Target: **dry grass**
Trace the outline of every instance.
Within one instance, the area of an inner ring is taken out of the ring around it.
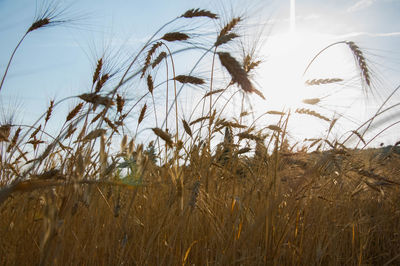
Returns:
[[[0,261],[6,265],[118,265],[355,265],[398,264],[400,260],[400,210],[399,206],[400,178],[400,150],[396,145],[377,149],[351,149],[345,141],[329,136],[339,118],[330,119],[314,110],[302,108],[294,111],[298,114],[312,116],[327,123],[326,137],[311,137],[302,143],[303,147],[296,151],[288,139],[287,127],[292,117],[289,111],[266,111],[267,119],[279,118],[277,122],[272,122],[258,126],[243,103],[246,96],[254,92],[263,98],[263,94],[254,87],[249,74],[261,63],[257,59],[245,55],[242,60],[235,59],[237,51],[221,51],[219,46],[236,41],[241,36],[232,32],[243,19],[237,16],[216,33],[217,39],[208,41],[204,56],[212,54],[210,80],[199,79],[189,71],[187,75],[175,75],[172,46],[169,42],[186,40],[183,45],[191,45],[188,34],[173,31],[165,33],[163,25],[120,72],[108,72],[106,58],[100,57],[92,74],[88,78],[91,84],[86,93],[74,96],[75,106],[66,116],[60,131],[53,135],[48,132],[47,126],[54,116],[55,107],[68,99],[57,102],[51,101],[47,110],[37,122],[30,126],[7,123],[0,124]],[[178,112],[176,81],[205,91],[190,116]],[[158,125],[156,99],[168,96],[168,82],[174,82],[174,103],[166,101],[165,122],[169,117],[168,108],[175,105],[176,128]],[[369,86],[371,81],[365,56],[354,42],[340,42],[347,44],[353,52],[364,82]],[[180,20],[219,19],[215,13],[201,9],[191,9],[167,24]],[[227,115],[226,106],[235,102],[238,90],[242,104],[239,117]],[[219,68],[215,68],[215,56],[231,77],[218,83],[214,78]],[[139,127],[151,133],[147,147],[135,140]],[[342,78],[305,81],[310,86],[340,83]],[[34,21],[28,32],[46,26],[45,20]],[[359,129],[350,132],[365,144],[369,142]],[[319,97],[303,100],[306,104],[322,105]],[[139,97],[128,97],[124,85],[135,90]],[[210,100],[210,113],[204,111],[206,98]],[[148,118],[151,114],[149,102],[153,103],[154,120]],[[178,118],[184,131],[181,137],[178,132]],[[194,110],[202,103],[204,108],[200,114]],[[132,123],[136,123],[136,133],[131,133]],[[194,112],[199,118],[191,119]]]

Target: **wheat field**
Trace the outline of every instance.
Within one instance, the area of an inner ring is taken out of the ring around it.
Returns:
[[[189,10],[165,24],[147,40],[139,50],[118,66],[106,52],[93,62],[92,75],[87,77],[91,85],[83,93],[47,103],[47,110],[32,124],[19,124],[8,120],[0,125],[0,264],[5,265],[365,265],[395,265],[400,263],[400,153],[399,142],[380,147],[369,147],[370,143],[380,134],[368,135],[380,117],[398,107],[398,103],[385,105],[398,88],[382,103],[376,114],[339,138],[331,133],[336,129],[339,116],[320,112],[317,106],[324,103],[319,96],[303,99],[303,107],[281,110],[267,110],[261,115],[271,122],[258,124],[259,118],[253,116],[252,99],[268,99],[268,91],[256,88],[252,73],[263,63],[251,49],[238,49],[246,17],[237,16],[225,21],[212,11],[197,8]],[[360,92],[366,92],[374,90],[374,78],[365,54],[358,44],[350,40],[342,40],[324,48],[305,66],[305,74],[316,58],[332,47],[343,46],[353,55]],[[7,88],[8,71],[18,50],[31,35],[64,22],[50,5],[27,29],[20,42],[16,44],[2,77],[0,93]],[[289,124],[299,116],[325,124],[324,138],[311,136],[299,143],[291,142]],[[347,82],[340,77],[315,77],[304,81],[305,87],[342,86]],[[186,107],[180,97],[182,91],[196,89],[202,94]],[[178,57],[192,56],[192,49],[200,55],[193,66],[178,67]],[[205,37],[192,32],[198,26],[213,27],[213,34]],[[183,20],[188,30],[165,31],[166,26]],[[399,122],[393,119],[388,127],[378,127],[378,133],[390,130]],[[66,103],[72,106],[66,114],[60,114],[57,108]],[[51,122],[61,126],[56,132],[50,129]],[[231,115],[231,109],[240,110],[237,115]]]

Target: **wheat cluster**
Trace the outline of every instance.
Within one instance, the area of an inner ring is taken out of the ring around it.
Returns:
[[[397,233],[400,227],[399,188],[399,144],[378,148],[366,148],[374,138],[366,134],[374,120],[397,106],[381,107],[373,118],[339,137],[333,134],[342,116],[319,111],[325,104],[319,96],[302,100],[313,108],[297,108],[293,110],[267,110],[259,117],[253,117],[252,97],[267,99],[273,88],[258,88],[252,75],[263,62],[250,50],[243,49],[241,30],[246,21],[244,17],[234,17],[220,28],[216,28],[208,40],[195,31],[202,27],[213,28],[221,16],[211,11],[197,8],[189,10],[164,25],[118,68],[104,55],[94,60],[92,74],[87,77],[90,86],[81,93],[59,101],[51,100],[45,113],[32,125],[19,124],[9,121],[0,125],[0,262],[6,265],[38,264],[43,265],[118,265],[354,265],[398,264],[400,243]],[[63,22],[57,9],[49,8],[31,24],[11,55],[0,86],[0,96],[6,85],[7,72],[19,47],[33,31]],[[316,120],[324,124],[325,130],[298,143],[292,143],[288,124],[296,117]],[[350,48],[361,76],[360,90],[373,86],[373,77],[361,48],[352,41],[342,41],[331,45],[344,44]],[[308,86],[341,86],[347,82],[343,78],[316,78],[303,81]],[[200,91],[201,96],[190,103],[191,111],[185,112],[179,94],[190,89]],[[59,105],[70,103],[69,113],[63,114],[59,130],[54,133],[50,129]],[[174,61],[181,53],[186,54],[185,63],[195,61],[194,66],[179,74]],[[200,61],[207,66],[207,72],[198,71]],[[196,62],[191,49],[203,54]],[[170,28],[175,23],[182,23],[188,27]],[[306,67],[306,73],[315,58]]]

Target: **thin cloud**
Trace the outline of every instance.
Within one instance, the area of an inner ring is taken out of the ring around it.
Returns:
[[[376,0],[358,0],[354,5],[350,6],[347,10],[347,12],[354,12],[363,9],[367,8],[373,4]]]
[[[347,38],[363,36],[376,37],[400,37],[400,32],[396,32],[380,33],[361,32],[360,32],[351,32],[353,33],[344,34],[346,35],[342,35],[339,37],[343,39]]]

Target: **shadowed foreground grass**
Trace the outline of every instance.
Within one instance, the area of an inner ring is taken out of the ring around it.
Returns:
[[[31,192],[15,193],[6,200],[1,207],[1,257],[4,264],[38,264],[41,258],[49,264],[97,264],[175,265],[180,264],[212,265],[317,264],[381,264],[391,261],[395,264],[399,262],[400,239],[398,235],[400,228],[400,217],[398,176],[400,171],[398,154],[394,154],[371,165],[381,175],[373,177],[371,172],[364,172],[353,169],[360,157],[368,158],[366,154],[350,154],[340,174],[325,163],[325,154],[293,154],[282,157],[277,174],[278,181],[275,186],[270,186],[275,174],[267,167],[274,164],[272,157],[266,157],[264,162],[251,161],[253,173],[242,169],[242,177],[229,173],[217,166],[209,168],[209,192],[197,177],[203,173],[193,167],[184,168],[183,211],[180,205],[180,192],[163,169],[155,167],[145,174],[143,186],[127,186],[121,183],[109,184],[97,183],[75,186],[64,181],[30,180],[44,187]],[[392,181],[380,179],[385,175]]]

